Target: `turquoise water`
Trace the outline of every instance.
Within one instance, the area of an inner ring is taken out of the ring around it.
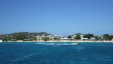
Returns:
[[[49,43],[45,42],[45,43],[17,43],[14,42],[10,43],[0,43],[0,64],[113,64],[113,43],[79,43],[81,44],[65,43]]]

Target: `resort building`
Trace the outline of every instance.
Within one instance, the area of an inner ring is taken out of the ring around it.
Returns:
[[[97,40],[93,37],[91,38],[89,39],[91,40]]]
[[[3,42],[1,39],[0,42]]]
[[[65,37],[61,37],[61,40],[69,40],[69,38]]]
[[[81,38],[81,40],[88,40],[88,38]]]
[[[82,41],[83,40],[88,40],[88,38],[84,38],[83,36],[85,35],[80,35]]]
[[[43,38],[49,38],[49,40],[53,40],[55,36],[51,35],[46,36],[44,35],[38,36],[40,35],[36,36],[37,40],[43,40]]]
[[[112,40],[113,42],[113,39]]]

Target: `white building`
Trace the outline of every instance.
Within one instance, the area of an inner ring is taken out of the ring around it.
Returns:
[[[113,39],[112,40],[113,42]]]
[[[91,40],[97,40],[93,37],[91,38],[89,39]]]
[[[3,42],[1,39],[0,42]]]
[[[69,38],[65,37],[61,37],[61,40],[69,40]]]
[[[83,36],[85,35],[80,35],[82,41],[83,40],[88,40],[88,38],[84,38]]]
[[[81,38],[81,40],[88,40],[88,38]]]

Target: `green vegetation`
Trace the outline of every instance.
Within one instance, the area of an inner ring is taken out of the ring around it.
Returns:
[[[4,41],[14,41],[19,40],[28,41],[37,40],[36,36],[44,36],[42,35],[47,36],[51,34],[44,32],[30,32],[32,33],[26,32],[18,32],[16,33],[8,34],[4,34],[0,35],[0,39],[2,39]]]
[[[70,41],[72,37],[72,36],[70,34],[68,37]]]
[[[80,40],[81,39],[80,34],[76,34],[76,35],[74,39]]]
[[[92,37],[94,37],[94,35],[92,34],[86,34],[82,37],[90,39]]]
[[[97,40],[101,40],[102,38],[99,36],[95,36],[93,37]]]
[[[60,37],[55,37],[52,39],[56,40],[60,40]]]
[[[36,42],[37,38],[35,37],[34,36],[31,40],[33,41],[34,39]]]
[[[49,37],[44,37],[43,40],[46,41],[50,40]]]
[[[112,40],[113,39],[113,35],[105,34],[103,34],[103,39],[106,40]]]

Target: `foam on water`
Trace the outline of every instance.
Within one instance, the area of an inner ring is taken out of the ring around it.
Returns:
[[[77,45],[77,43],[50,43],[46,42],[48,43],[37,43],[35,44],[44,45]]]

